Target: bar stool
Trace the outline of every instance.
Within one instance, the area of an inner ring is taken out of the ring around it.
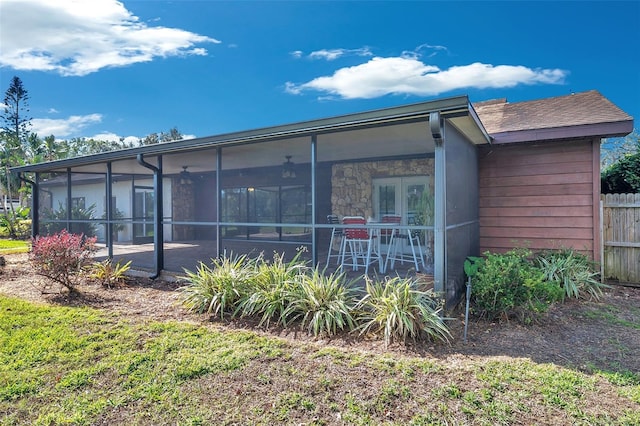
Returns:
[[[362,227],[354,228],[345,228],[341,251],[341,266],[351,266],[352,270],[357,271],[361,265],[365,268],[365,275],[367,275],[369,267],[373,263],[378,262],[381,273],[383,270],[383,266],[380,260],[380,255],[377,236],[368,229],[363,226],[367,223],[363,216],[353,216],[349,217],[344,217],[342,221],[343,225],[362,225]],[[346,262],[347,251],[349,252],[350,262]]]
[[[420,232],[409,229],[401,230],[394,227],[388,246],[384,269],[386,272],[388,262],[391,262],[390,268],[394,270],[395,262],[398,259],[403,265],[405,261],[413,261],[416,272],[420,271],[419,263],[421,263],[424,271],[426,266],[420,240]],[[382,218],[383,223],[391,223],[400,224],[400,216],[393,215],[389,215]],[[403,240],[408,242],[411,249],[411,254],[405,254],[403,251]]]
[[[342,256],[342,249],[343,247],[342,242],[344,235],[343,229],[334,227],[332,230],[331,237],[329,245],[326,265],[329,265],[331,257],[336,257],[336,265],[338,265]],[[337,215],[333,214],[329,214],[327,217],[327,223],[337,225],[341,223]],[[339,248],[337,254],[332,254],[334,242],[336,243],[339,242]]]

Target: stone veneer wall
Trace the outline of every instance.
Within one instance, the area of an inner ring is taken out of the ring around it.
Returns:
[[[372,209],[373,205],[373,178],[400,177],[422,175],[433,176],[435,171],[435,163],[433,158],[422,158],[420,159],[391,160],[367,162],[345,163],[338,163],[333,165],[331,178],[332,190],[331,198],[332,212],[340,217],[355,215],[359,215],[367,218],[373,215]]]

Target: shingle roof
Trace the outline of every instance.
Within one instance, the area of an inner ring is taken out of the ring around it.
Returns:
[[[475,110],[488,133],[492,135],[508,132],[513,132],[592,125],[633,121],[633,117],[621,110],[596,90],[539,100],[512,103],[508,103],[506,99],[497,99],[473,104]]]

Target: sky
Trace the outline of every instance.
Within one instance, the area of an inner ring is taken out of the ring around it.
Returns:
[[[467,94],[471,102],[502,98],[515,103],[595,89],[637,120],[640,116],[640,1],[535,1],[463,2],[409,1],[289,1],[137,0],[0,0],[0,104],[13,76],[19,76],[28,92],[32,130],[42,137],[53,135],[58,139],[88,138],[135,141],[151,133],[165,132],[176,127],[187,139],[329,117]]]

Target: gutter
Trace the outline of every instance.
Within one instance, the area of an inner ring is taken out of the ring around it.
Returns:
[[[140,153],[136,157],[138,164],[152,171],[154,176],[153,181],[155,203],[154,210],[154,274],[148,277],[153,280],[158,278],[164,266],[163,237],[163,226],[162,222],[163,214],[163,205],[162,166],[162,156],[158,156],[158,165],[157,167],[149,163],[144,160],[144,154]]]

